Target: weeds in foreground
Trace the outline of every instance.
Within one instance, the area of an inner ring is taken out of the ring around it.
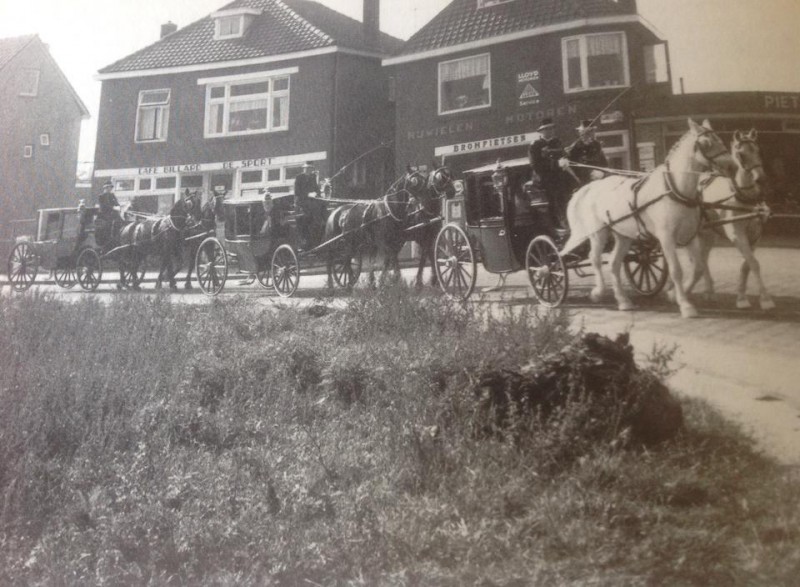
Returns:
[[[517,422],[524,435],[474,435],[478,413],[470,385],[479,369],[511,369],[537,362],[573,341],[565,316],[523,310],[493,315],[399,287],[373,293],[358,293],[344,310],[311,313],[290,306],[268,311],[236,299],[199,308],[171,304],[168,297],[121,299],[107,306],[88,300],[70,306],[37,294],[0,299],[0,395],[5,409],[0,416],[0,584],[129,584],[444,585],[663,584],[790,585],[800,566],[797,477],[760,457],[745,437],[702,403],[684,402],[686,429],[677,439],[654,450],[623,449],[606,435],[590,442],[576,425],[587,407],[579,402],[553,420]],[[648,372],[661,376],[669,371],[669,350],[655,351]]]

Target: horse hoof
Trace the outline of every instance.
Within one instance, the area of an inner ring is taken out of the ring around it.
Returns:
[[[688,306],[682,306],[680,310],[682,318],[696,318],[699,316],[698,312],[694,306],[686,305]]]
[[[776,305],[774,301],[771,299],[761,299],[760,302],[760,306],[762,310],[766,311],[770,311],[776,309]]]
[[[747,298],[740,298],[742,299],[737,299],[736,304],[736,308],[739,309],[744,310],[753,308],[750,302]]]

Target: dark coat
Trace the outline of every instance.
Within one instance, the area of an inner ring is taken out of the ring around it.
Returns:
[[[315,174],[307,173],[301,173],[295,178],[294,191],[294,195],[295,205],[304,207],[306,201],[310,193],[318,192],[320,191]]]
[[[608,163],[600,142],[594,139],[588,142],[578,141],[566,151],[566,155],[569,160],[576,163],[600,167],[607,167]],[[583,183],[587,183],[590,179],[591,169],[577,167],[572,169]]]

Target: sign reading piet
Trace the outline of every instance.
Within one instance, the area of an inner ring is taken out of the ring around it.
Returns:
[[[521,107],[540,103],[540,78],[539,69],[517,73],[517,83],[519,106]]]

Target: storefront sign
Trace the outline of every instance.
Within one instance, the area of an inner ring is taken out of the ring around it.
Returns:
[[[763,96],[765,110],[777,110],[781,111],[794,110],[800,110],[800,94],[789,95],[783,94],[767,94]]]
[[[418,130],[410,130],[406,132],[408,140],[415,140],[445,136],[474,131],[476,127],[476,121],[462,121],[455,122],[445,125]]]
[[[518,124],[529,122],[533,122],[537,123],[544,118],[560,118],[568,116],[571,118],[577,118],[578,107],[572,104],[564,106],[560,106],[556,108],[552,108],[518,113],[509,115],[504,118],[507,125]]]
[[[523,72],[517,74],[517,92],[520,107],[531,105],[539,104],[541,91],[539,70],[532,70]]]
[[[538,133],[525,133],[523,134],[518,134],[479,140],[437,147],[434,152],[436,157],[478,152],[497,149],[528,144],[540,136]]]

